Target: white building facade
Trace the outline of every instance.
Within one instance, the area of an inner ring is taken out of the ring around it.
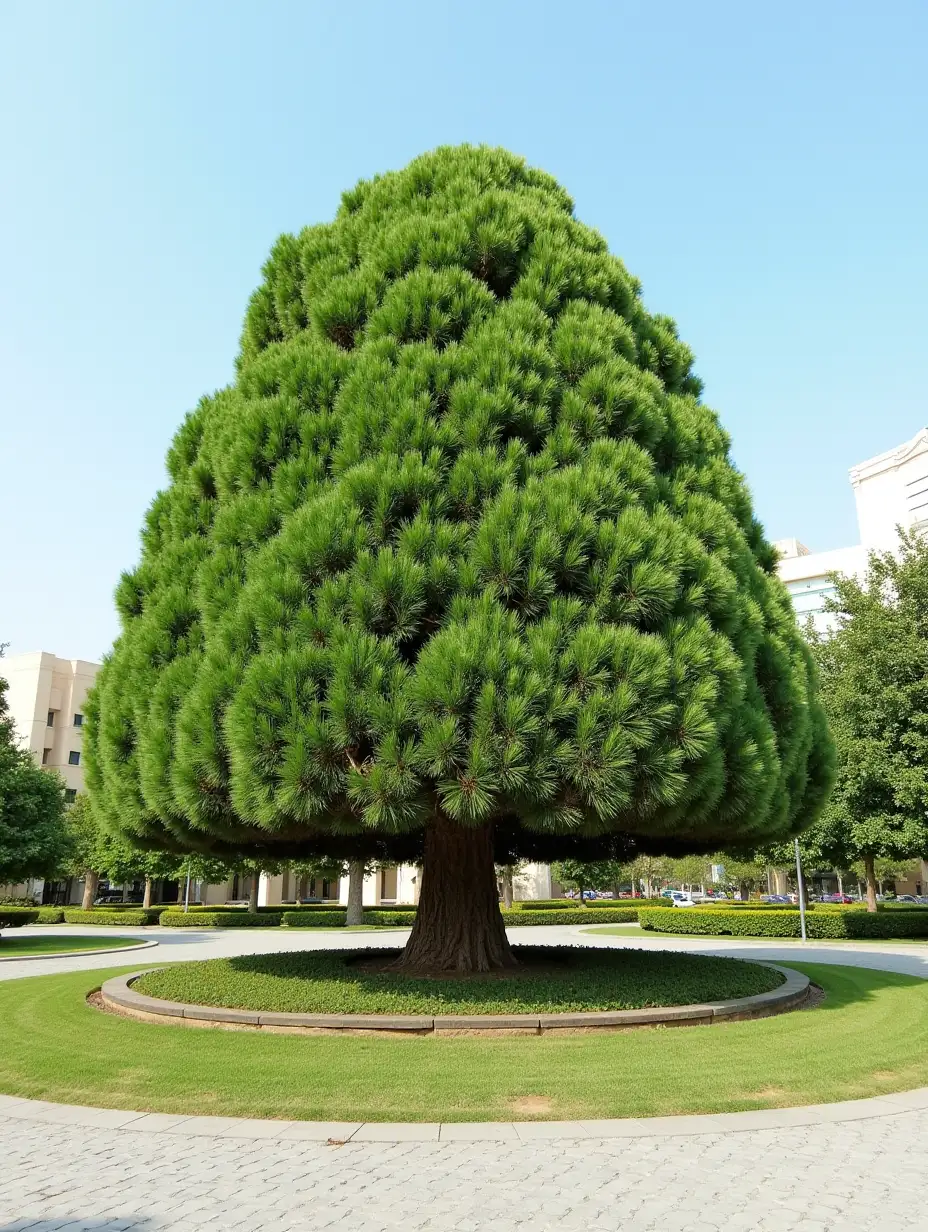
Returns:
[[[791,596],[798,619],[803,626],[811,618],[813,626],[820,632],[828,632],[835,624],[835,616],[824,610],[826,599],[836,591],[830,574],[864,577],[870,552],[894,551],[898,544],[898,528],[919,533],[928,527],[928,429],[923,428],[911,440],[851,468],[849,475],[854,492],[860,538],[860,544],[813,554],[797,539],[780,540],[774,545],[780,552],[779,574]],[[897,893],[928,893],[928,860],[914,861],[910,878],[896,883]]]
[[[898,542],[897,526],[913,531],[928,526],[928,429],[922,429],[910,441],[850,468],[850,481],[854,491],[860,538],[860,544],[814,554],[797,539],[780,540],[775,545],[780,551],[779,574],[791,595],[800,622],[804,624],[809,617],[818,631],[827,631],[834,624],[834,617],[824,611],[825,600],[835,591],[829,575],[833,573],[861,577],[865,574],[869,552],[893,550]]]

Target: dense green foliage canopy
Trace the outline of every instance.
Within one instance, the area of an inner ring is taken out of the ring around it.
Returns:
[[[789,835],[814,819],[828,790],[831,750],[811,662],[740,475],[671,319],[646,312],[638,286],[598,233],[576,220],[569,195],[549,176],[500,149],[444,148],[347,192],[334,221],[278,240],[247,313],[234,385],[202,400],[180,429],[168,455],[169,482],[146,515],[141,562],[117,588],[123,630],[88,708],[88,784],[112,824],[144,843],[272,857],[330,852],[402,859],[421,851],[421,828],[436,810],[462,824],[495,823],[498,859],[624,856],[636,850],[708,850]]]
[[[29,751],[20,747],[6,700],[8,682],[0,677],[0,885],[16,883],[30,878],[48,876],[56,866],[66,848],[63,820],[64,805],[63,784],[58,775],[45,772],[37,764]]]

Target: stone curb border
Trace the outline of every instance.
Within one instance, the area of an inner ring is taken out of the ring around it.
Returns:
[[[132,953],[138,950],[152,948],[158,946],[160,942],[154,940],[140,940],[136,944],[129,946],[98,948],[92,948],[80,950],[70,950],[30,955],[14,955],[0,958],[0,963],[13,962],[41,961],[45,960],[117,953]]]
[[[150,997],[134,991],[130,984],[156,968],[114,977],[102,983],[101,996],[105,1005],[146,1021],[171,1020],[186,1026],[230,1026],[293,1032],[443,1034],[502,1032],[539,1035],[562,1030],[621,1029],[634,1027],[681,1026],[763,1017],[793,1009],[807,1000],[811,988],[808,977],[790,968],[771,963],[760,964],[784,974],[784,983],[767,993],[709,1003],[635,1010],[534,1015],[445,1015],[441,1016],[266,1013],[174,1002]]]
[[[579,1121],[467,1122],[445,1123],[351,1123],[267,1120],[217,1116],[153,1113],[71,1105],[0,1095],[0,1118],[90,1129],[115,1129],[146,1133],[249,1140],[269,1139],[280,1142],[314,1142],[335,1146],[347,1143],[460,1142],[614,1139],[687,1136],[768,1130],[856,1121],[928,1110],[928,1087],[873,1098],[819,1105],[732,1113]]]

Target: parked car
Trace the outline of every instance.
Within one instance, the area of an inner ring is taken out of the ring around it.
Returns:
[[[824,903],[850,904],[855,901],[850,895],[835,893],[822,896],[821,901]]]
[[[917,896],[909,894],[902,894],[897,896],[895,901],[902,903],[918,904],[920,900]]]
[[[694,899],[687,895],[682,894],[676,895],[672,898],[672,904],[674,908],[678,908],[696,907],[697,903]]]
[[[100,889],[94,900],[94,905],[104,905],[114,903],[120,903],[124,902],[122,890],[116,889]]]

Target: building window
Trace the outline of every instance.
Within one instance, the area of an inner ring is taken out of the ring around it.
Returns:
[[[44,765],[48,763],[49,753],[50,755],[51,749],[49,748],[43,748],[42,757],[42,764]]]
[[[73,720],[73,727],[82,727],[83,723],[83,714],[79,713],[75,713]]]
[[[69,765],[76,766],[80,764],[80,751],[69,751]]]
[[[64,800],[65,804],[72,804],[76,801],[77,790],[73,788],[66,788],[64,792]]]
[[[53,710],[49,710],[47,716],[47,727],[54,727],[54,716],[55,712]]]

